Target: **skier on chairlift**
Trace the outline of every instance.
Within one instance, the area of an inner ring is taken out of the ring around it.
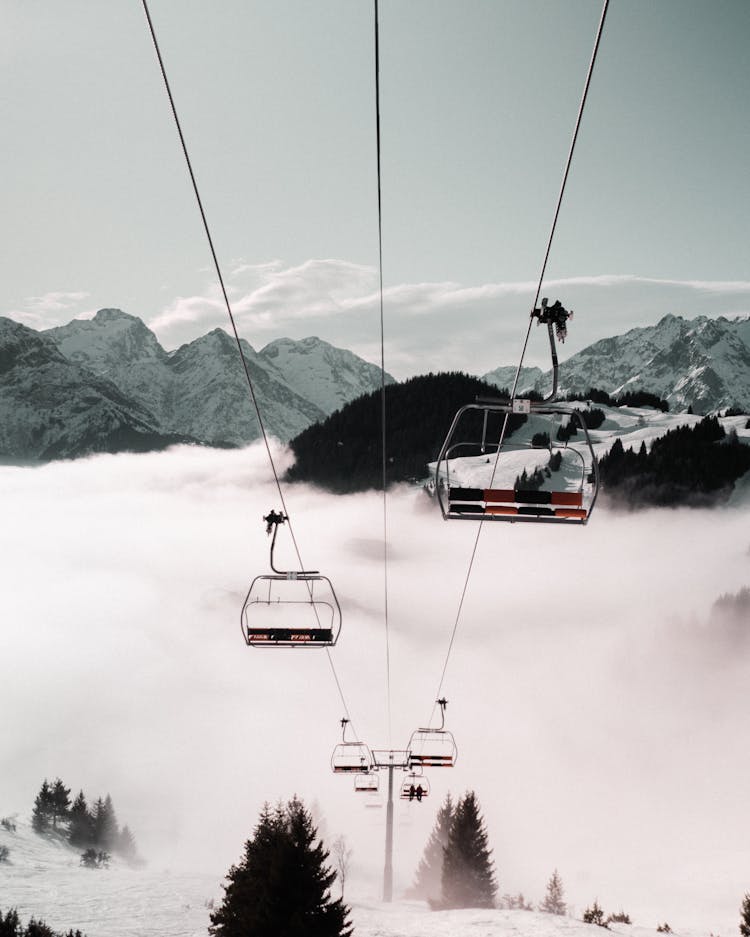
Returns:
[[[269,514],[263,517],[264,522],[266,522],[266,533],[270,535],[272,533],[274,526],[284,523],[288,519],[282,512],[276,512],[272,509]]]
[[[552,323],[555,327],[556,336],[560,341],[564,343],[567,333],[567,320],[573,317],[573,311],[566,310],[558,299],[550,306],[547,299],[543,298],[540,308],[534,309],[531,315],[538,319],[538,324],[545,324]]]

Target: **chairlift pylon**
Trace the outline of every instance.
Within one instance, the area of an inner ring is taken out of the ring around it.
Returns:
[[[372,755],[368,746],[357,741],[346,741],[346,732],[349,722],[349,718],[342,718],[340,722],[342,729],[342,741],[335,746],[331,758],[331,768],[334,773],[353,773],[357,775],[369,774],[373,767]]]
[[[270,566],[273,573],[258,575],[253,579],[244,602],[241,614],[241,627],[246,645],[257,647],[329,647],[336,644],[342,625],[341,609],[330,579],[316,570],[285,571],[277,569],[274,564],[274,552],[278,528],[289,519],[284,514],[272,510],[263,518],[267,534],[272,534],[270,549]]]
[[[432,767],[453,767],[456,763],[458,755],[458,750],[453,734],[444,727],[447,700],[443,697],[437,700],[441,713],[441,725],[439,729],[427,728],[419,728],[412,733],[409,745],[409,768]]]
[[[481,397],[459,409],[446,436],[435,466],[434,487],[442,515],[446,519],[585,524],[589,519],[597,497],[599,481],[598,466],[588,429],[579,407],[557,400],[558,362],[555,335],[563,342],[567,332],[567,322],[573,315],[558,300],[550,306],[546,298],[531,314],[538,324],[547,326],[552,362],[552,387],[545,399]]]

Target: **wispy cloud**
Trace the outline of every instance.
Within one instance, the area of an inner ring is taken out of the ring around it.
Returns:
[[[283,335],[294,337],[314,333],[348,347],[371,345],[378,330],[379,295],[375,268],[337,259],[315,259],[290,267],[277,259],[259,265],[233,261],[226,282],[234,316],[245,337],[255,345]],[[461,355],[452,366],[463,367],[475,354],[474,339],[481,335],[486,347],[499,341],[505,346],[516,331],[521,331],[537,285],[532,281],[512,281],[473,285],[447,281],[388,284],[384,292],[386,329],[394,358],[405,363],[421,349],[440,354],[440,346],[448,344]],[[542,293],[559,295],[596,314],[578,318],[570,337],[575,344],[577,331],[582,345],[624,326],[649,324],[668,312],[689,316],[741,313],[750,306],[750,281],[689,281],[624,274],[604,274],[547,280]],[[227,326],[226,308],[217,286],[211,283],[201,295],[177,297],[149,323],[166,345],[174,346],[212,328]],[[498,364],[496,353],[487,369]]]
[[[54,291],[38,296],[31,296],[24,299],[21,308],[10,311],[8,316],[32,328],[40,330],[64,324],[74,318],[90,318],[96,311],[82,308],[82,303],[91,295],[85,291]]]

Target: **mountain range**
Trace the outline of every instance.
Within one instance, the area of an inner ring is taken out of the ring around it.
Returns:
[[[9,459],[46,459],[77,456],[97,451],[158,449],[180,441],[219,446],[241,446],[261,435],[234,339],[219,328],[169,353],[140,319],[116,309],[101,309],[91,320],[74,320],[63,326],[39,332],[0,316],[0,456]],[[257,352],[242,339],[244,356],[267,433],[286,441],[356,397],[381,386],[381,370],[350,352],[313,337],[296,342],[289,339],[276,340]]]
[[[672,410],[685,410],[691,406],[696,413],[706,413],[733,406],[750,413],[750,317],[710,319],[704,316],[691,320],[668,314],[653,326],[632,329],[623,335],[597,341],[561,362],[559,372],[559,393],[585,393],[593,386],[614,395],[643,388],[668,401]],[[538,368],[522,368],[518,391],[533,389],[544,393],[550,386],[551,371],[543,372]],[[517,368],[508,365],[487,373],[482,378],[499,387],[511,387]]]
[[[97,451],[153,450],[184,441],[216,446],[242,446],[260,435],[234,339],[219,328],[169,353],[141,319],[117,309],[101,309],[91,320],[79,320],[40,332],[0,316],[0,457],[9,460],[44,460],[78,456]],[[596,342],[560,363],[560,391],[585,393],[593,386],[613,394],[644,388],[669,401],[672,409],[704,413],[732,406],[750,412],[750,317],[687,320],[668,314],[655,325]],[[267,432],[286,442],[356,398],[380,388],[381,369],[350,352],[313,337],[297,341],[285,338],[273,341],[258,352],[242,340],[243,353]],[[532,389],[545,393],[551,374],[532,367],[521,370],[519,390]],[[484,375],[484,380],[499,387],[511,387],[517,368],[506,365]]]

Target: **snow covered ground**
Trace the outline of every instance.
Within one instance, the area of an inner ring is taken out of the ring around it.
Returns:
[[[10,849],[9,861],[0,865],[0,911],[15,907],[24,923],[33,915],[57,930],[80,929],[88,937],[205,937],[210,921],[210,907],[221,902],[223,874],[177,872],[159,865],[132,868],[114,858],[108,869],[87,869],[80,865],[79,851],[56,839],[34,834],[28,819],[15,819],[15,833],[0,827],[0,845]],[[372,887],[354,882],[354,900],[348,899],[356,937],[519,937],[593,937],[604,932],[573,917],[525,911],[485,909],[431,911],[423,901],[395,901],[390,905],[364,897]],[[654,928],[611,924],[610,933],[636,937],[650,937],[656,933]],[[708,933],[699,929],[679,932],[679,937],[697,937]]]

